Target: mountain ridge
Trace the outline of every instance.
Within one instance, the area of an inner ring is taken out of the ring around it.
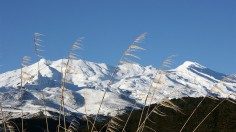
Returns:
[[[223,98],[236,98],[228,95],[236,91],[236,77],[232,77],[232,82],[221,82],[222,79],[228,75],[220,73],[214,71],[201,65],[196,62],[186,61],[181,65],[174,69],[168,70],[164,73],[160,70],[151,66],[147,66],[143,67],[137,64],[125,64],[119,65],[118,70],[112,80],[112,83],[109,88],[108,85],[111,74],[114,70],[115,67],[102,63],[98,63],[82,60],[72,60],[70,63],[70,70],[67,76],[67,82],[64,86],[67,88],[65,101],[68,106],[66,106],[66,111],[69,112],[85,113],[84,108],[87,107],[87,113],[92,115],[96,113],[104,91],[108,86],[109,91],[107,94],[103,106],[101,110],[101,114],[110,114],[115,111],[131,106],[136,102],[141,105],[144,104],[145,98],[148,92],[148,87],[158,87],[152,103],[158,102],[165,98],[174,99],[172,98],[193,97],[200,97],[205,96],[208,94]],[[30,114],[40,111],[42,109],[41,96],[41,92],[44,92],[48,111],[57,111],[60,104],[60,98],[61,90],[60,88],[62,75],[61,71],[65,71],[66,59],[61,60],[51,61],[44,59],[39,60],[40,70],[40,79],[42,83],[41,89],[37,83],[38,78],[37,73],[37,62],[24,69],[27,72],[32,76],[31,81],[24,82],[26,88],[25,92],[27,96],[20,95],[19,89],[20,77],[20,69],[0,74],[0,100],[3,105],[11,105],[20,109],[23,108],[30,108]],[[153,78],[160,78],[160,83],[154,83]],[[219,89],[213,88],[216,83],[220,83],[218,85]],[[24,99],[24,103],[18,101],[21,97]],[[151,101],[149,97],[147,101]],[[155,92],[152,89],[151,93]],[[13,111],[17,111],[15,108]],[[13,110],[7,109],[9,111]]]

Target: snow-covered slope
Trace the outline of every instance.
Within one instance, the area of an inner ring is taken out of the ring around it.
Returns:
[[[143,67],[137,64],[126,64],[120,65],[112,80],[112,84],[108,87],[108,84],[111,77],[111,73],[114,71],[114,67],[101,63],[100,64],[82,60],[74,60],[69,63],[70,69],[68,73],[65,86],[67,88],[65,95],[66,113],[74,112],[84,114],[86,109],[86,114],[95,114],[97,111],[105,89],[109,89],[105,97],[105,100],[101,110],[101,114],[112,114],[121,109],[132,106],[135,101],[140,105],[143,104],[148,91],[151,86],[156,87],[151,89],[151,94],[155,88],[155,96],[152,102],[153,103],[157,102],[164,98],[179,98],[187,96],[194,97],[204,96],[207,94],[222,97],[229,97],[230,94],[236,92],[236,76],[234,75],[230,76],[230,80],[222,82],[220,81],[227,75],[213,71],[195,62],[187,61],[175,69],[170,70],[164,73],[151,66]],[[41,88],[38,84],[37,62],[22,70],[31,75],[31,80],[22,82],[25,84],[25,90],[21,93],[19,89],[20,81],[21,69],[15,70],[0,74],[0,101],[5,111],[10,111],[17,114],[22,109],[27,113],[36,113],[43,109],[42,92],[44,93],[46,101],[47,110],[52,111],[58,111],[61,99],[61,82],[62,74],[65,70],[67,60],[50,61],[43,59],[39,60],[40,68],[40,79],[42,83]],[[154,78],[161,81],[159,83],[153,83]],[[217,89],[214,85],[217,83]],[[230,96],[232,98],[236,97]]]

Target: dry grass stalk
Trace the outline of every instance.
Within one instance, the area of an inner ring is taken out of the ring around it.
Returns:
[[[41,90],[42,86],[42,81],[40,77],[40,68],[39,59],[41,56],[39,54],[40,51],[44,51],[42,50],[38,47],[42,46],[42,45],[38,43],[43,41],[37,37],[44,35],[39,33],[34,33],[34,40],[35,52],[37,64],[37,74],[39,87]],[[47,115],[46,112],[47,112],[46,107],[45,96],[43,90],[42,92],[42,98],[44,110],[45,119],[46,127],[47,132],[49,132],[48,121]]]
[[[84,108],[85,112],[85,116],[87,125],[88,132],[90,128],[89,127],[89,121],[87,112],[86,103],[87,92],[85,90],[84,92],[84,106],[85,110]]]
[[[61,100],[60,108],[59,117],[58,130],[59,132],[59,127],[61,127],[60,124],[61,126],[60,121],[60,117],[62,114],[63,111],[64,123],[64,127],[63,125],[65,132],[66,132],[66,117],[65,108],[64,97],[64,93],[66,89],[65,86],[66,81],[67,83],[67,74],[68,74],[70,70],[70,65],[69,67],[70,62],[72,59],[76,59],[77,57],[77,53],[76,55],[75,51],[82,48],[80,48],[81,44],[81,39],[78,40],[72,44],[72,46],[69,53],[67,61],[65,67],[64,75],[62,76],[62,80],[61,91],[62,89]],[[62,107],[62,111],[61,109]]]
[[[209,93],[207,93],[198,104],[188,118],[182,127],[181,126],[180,132],[182,132],[182,131],[188,122],[191,118],[198,108],[207,97],[210,98],[214,100],[218,100],[218,99],[212,96],[209,96]],[[225,77],[217,83],[212,87],[210,88],[210,92],[211,91],[216,88],[217,89],[219,90],[220,89],[218,85],[221,83],[222,83],[229,80],[229,77]]]
[[[165,107],[168,108],[172,109],[178,112],[181,112],[181,109],[176,105],[169,100],[165,98],[164,100],[160,102],[160,105]]]
[[[159,89],[158,87],[152,87],[153,84],[149,87],[148,92],[145,99],[144,106],[142,109],[141,115],[139,121],[139,122],[138,126],[139,128],[143,117],[144,112],[143,114],[146,104],[147,104],[147,100],[149,97],[149,93],[150,93],[152,88],[154,89],[153,92],[153,94],[151,96],[151,101],[150,101],[148,109],[146,114],[147,116],[150,108],[151,103],[152,105],[152,101],[155,95],[156,91],[160,90]],[[168,69],[173,62],[173,57],[174,57],[176,56],[172,55],[170,56],[166,59],[165,59],[161,65],[161,67],[168,67]],[[155,76],[153,80],[153,83],[160,84],[161,78],[162,78],[162,74],[157,78],[158,71],[162,71],[160,70],[161,69],[157,70],[155,74],[154,74]],[[166,73],[168,72],[163,72],[164,75],[168,74]],[[142,129],[141,131],[143,131]]]
[[[30,81],[31,79],[31,77],[29,73],[23,70],[27,67],[28,67],[28,65],[30,61],[30,57],[26,56],[25,55],[22,59],[21,68],[21,72],[20,81],[21,79],[20,87],[21,97],[20,99],[22,103],[23,101],[23,91],[24,87],[23,85],[24,81]],[[24,127],[23,114],[23,109],[22,107],[21,112],[22,127],[22,132],[24,131]]]
[[[166,104],[161,102],[167,100],[168,101],[170,100],[166,97],[167,98],[161,99],[163,100],[159,103],[156,104],[153,109],[149,112],[150,108],[150,106],[149,104],[148,110],[143,122],[142,123],[141,125],[140,123],[140,127],[138,127],[137,131],[143,131],[143,128],[145,128],[145,123],[148,119],[150,122],[150,119],[149,118],[152,113],[156,114],[160,116],[167,116],[166,114],[158,109],[159,107],[164,106],[160,104]],[[176,105],[175,105],[171,102],[170,104],[173,104],[171,107],[173,107],[175,111],[179,112],[183,114],[180,108]],[[181,91],[177,89],[171,92],[169,93],[172,94],[177,92],[181,92]],[[165,73],[167,72],[162,72]],[[152,120],[151,122],[153,122]]]
[[[68,108],[72,109],[77,112],[80,113],[77,109],[78,108],[74,108],[70,106],[65,104],[65,106],[70,107]],[[93,123],[88,119],[87,121],[88,125],[92,125]],[[98,131],[96,127],[94,130],[97,131]],[[86,118],[87,118],[87,117],[86,116]],[[64,128],[63,127],[63,129],[64,129]]]
[[[116,116],[112,117],[112,118],[107,125],[107,129],[106,132],[112,132],[118,130],[120,130],[118,129],[122,127],[120,124],[120,122],[125,122],[123,120],[118,117],[114,117]]]
[[[147,33],[144,33],[142,34],[136,38],[133,42],[128,48],[122,55],[118,63],[114,69],[114,70],[111,75],[107,86],[105,89],[102,99],[99,106],[98,112],[96,114],[91,130],[91,132],[93,132],[99,112],[100,112],[101,108],[102,105],[106,94],[108,89],[112,83],[112,80],[114,76],[119,69],[118,66],[121,64],[134,64],[135,62],[128,59],[127,57],[129,57],[140,58],[133,54],[134,51],[140,50],[144,50],[144,48],[138,46],[137,44],[139,43],[145,38],[146,34]]]
[[[236,104],[236,101],[229,98],[226,100],[232,103],[235,104]]]
[[[21,93],[24,87],[23,88],[24,83],[23,85],[24,81],[30,81],[31,79],[31,75],[26,71],[24,71],[27,66],[28,68],[28,65],[30,61],[30,57],[26,56],[24,56],[22,60],[21,66],[21,70],[20,81],[21,79],[20,85]]]
[[[7,132],[6,126],[6,122],[4,114],[2,108],[1,101],[0,103],[0,108],[2,116],[2,123],[4,128],[4,132]]]
[[[168,116],[166,114],[158,109],[159,105],[158,107],[155,107],[153,113],[154,113],[161,116]],[[147,117],[147,119],[148,119],[148,118]]]
[[[126,121],[125,120],[125,125],[123,127],[122,132],[125,132],[125,129],[128,123],[131,116],[133,112],[135,107],[136,107],[137,103],[136,101],[135,103],[132,107],[132,108],[131,112],[130,112],[128,117]]]
[[[145,126],[145,128],[147,128],[152,131],[156,132],[157,131],[151,128],[152,127]]]
[[[230,96],[234,96],[235,99],[236,95],[235,93],[232,93],[230,94],[225,98],[218,103],[204,118],[202,120],[193,131],[194,132],[198,129],[201,124],[206,120],[213,111],[221,105],[224,101],[228,101],[234,104],[236,104],[236,101],[231,99]],[[229,80],[228,77],[230,76],[228,76],[223,80],[225,81]],[[217,88],[219,88],[218,86]]]
[[[21,125],[22,129],[22,132],[24,132],[24,127],[23,114],[23,109],[21,109],[21,114],[22,126]]]
[[[18,126],[12,121],[8,121],[6,122],[7,128],[8,128],[10,132],[15,132],[15,128],[16,128],[18,132],[20,132],[20,130]],[[13,125],[12,126],[12,124],[13,124]]]
[[[69,127],[68,128],[67,132],[75,132],[79,131],[79,129],[80,123],[75,119],[73,120],[72,120]]]
[[[167,103],[162,103],[162,102],[167,100],[168,102],[169,100],[167,97],[163,99],[162,100],[161,102],[156,104],[153,109],[149,112],[149,109],[146,116],[145,117],[143,123],[142,121],[142,125],[141,123],[139,128],[138,126],[137,132],[140,131],[142,131],[145,126],[145,123],[148,119],[149,121],[149,118],[152,113],[156,114],[160,116],[168,116],[163,112],[161,112],[158,108],[166,104]],[[173,108],[174,110],[183,114],[180,108],[176,105],[175,105],[170,101],[172,103],[169,103],[167,102],[170,108]],[[170,93],[170,94],[178,92],[181,92],[178,90],[178,89],[171,92]]]
[[[218,106],[223,103],[226,99],[222,99],[224,100],[220,101],[220,103],[219,103],[207,114],[204,118],[197,126],[193,131],[194,132],[197,130],[197,129],[205,120]]]
[[[57,128],[58,129],[57,132],[61,131],[60,130],[61,125],[60,120],[61,122],[61,116],[62,106],[63,105],[61,105],[60,106],[59,113],[58,122],[59,120]],[[64,64],[63,59],[62,57],[61,68],[61,87],[63,84],[62,85],[63,79],[63,69],[62,71],[63,67],[63,62]],[[62,99],[61,98],[61,103],[62,104]]]
[[[145,126],[146,119],[147,121],[148,119],[152,113],[153,113],[157,114],[161,116],[165,116],[167,115],[157,109],[161,106],[170,108],[178,112],[181,112],[182,113],[180,108],[176,105],[172,103],[172,102],[167,99],[162,99],[164,100],[160,103],[154,106],[154,108],[145,116],[144,120],[137,129],[136,132],[138,132],[142,130],[143,130],[143,129]]]

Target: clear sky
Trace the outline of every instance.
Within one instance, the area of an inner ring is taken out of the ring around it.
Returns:
[[[139,45],[148,50],[137,53],[143,59],[139,61],[142,66],[151,65],[158,67],[165,58],[171,55],[178,55],[175,59],[174,67],[188,60],[197,62],[216,71],[229,74],[236,73],[236,0],[36,0],[0,0],[0,61],[0,73],[19,68],[21,59],[25,54],[34,58],[33,33],[38,32],[47,35],[42,38],[45,52],[40,54],[50,60],[56,60],[67,56],[68,50],[73,42],[80,37],[84,37],[83,44],[83,49],[80,53],[81,58],[87,60],[97,62],[103,62],[111,65],[115,65],[123,52],[132,42],[137,36],[145,32],[148,33],[144,42]]]

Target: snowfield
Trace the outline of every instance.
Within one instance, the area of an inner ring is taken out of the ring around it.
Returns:
[[[227,75],[213,71],[195,62],[186,61],[183,64],[176,68],[168,71],[165,74],[159,70],[151,66],[143,67],[137,64],[124,64],[119,66],[119,69],[112,80],[112,84],[109,88],[108,85],[111,74],[114,70],[114,67],[101,63],[96,63],[83,60],[73,60],[70,64],[70,70],[67,76],[67,81],[65,85],[66,89],[65,94],[65,106],[67,114],[73,113],[84,114],[96,114],[104,92],[108,86],[108,91],[101,109],[100,114],[109,115],[115,114],[120,110],[130,107],[136,102],[138,106],[143,106],[148,90],[152,85],[151,92],[152,94],[155,88],[155,95],[152,103],[158,102],[164,98],[168,98],[197,97],[208,95],[212,95],[223,98],[236,98],[230,94],[236,92],[236,75],[231,75],[229,80],[221,81]],[[61,95],[61,85],[62,71],[65,71],[66,60],[49,61],[44,59],[39,60],[40,68],[40,79],[42,83],[42,87],[39,86],[37,82],[38,78],[37,71],[37,63],[31,65],[23,69],[25,71],[31,75],[31,80],[23,82],[25,85],[25,90],[21,93],[19,88],[20,84],[20,69],[0,74],[0,101],[4,112],[8,114],[8,118],[13,118],[20,117],[22,108],[26,117],[43,110],[42,92],[44,93],[49,116],[53,112],[58,112],[60,107]],[[161,83],[153,83],[154,78],[159,79]],[[148,101],[150,102],[151,98],[149,96]]]

